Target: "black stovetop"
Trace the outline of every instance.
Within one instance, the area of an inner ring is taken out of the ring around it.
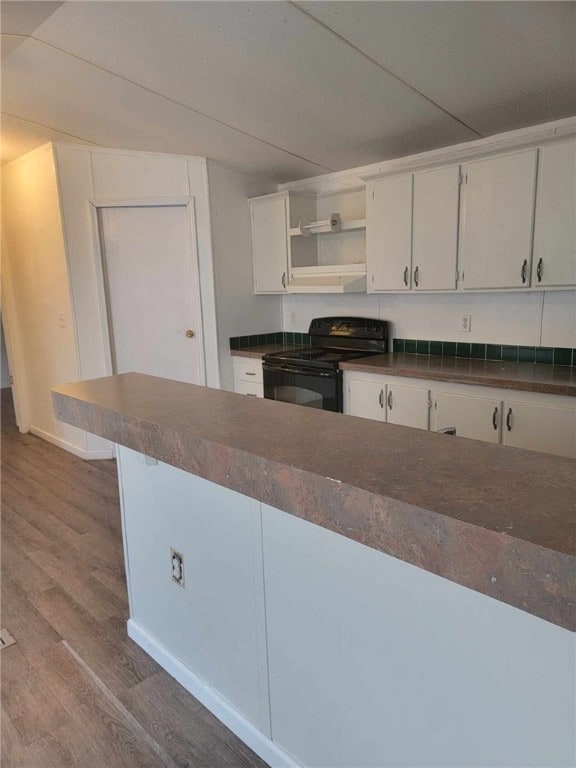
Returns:
[[[375,353],[367,351],[343,350],[326,347],[322,348],[318,347],[305,347],[299,349],[283,351],[268,354],[263,357],[264,362],[273,363],[279,365],[285,364],[290,365],[300,365],[304,367],[320,367],[330,369],[337,369],[340,363],[344,361],[369,356]]]

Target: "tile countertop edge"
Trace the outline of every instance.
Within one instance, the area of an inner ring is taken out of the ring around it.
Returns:
[[[57,418],[253,498],[517,608],[572,631],[576,631],[576,556],[501,532],[388,497],[232,446],[182,432],[176,427],[151,421],[57,390],[52,397]],[[239,397],[226,392],[227,397]]]

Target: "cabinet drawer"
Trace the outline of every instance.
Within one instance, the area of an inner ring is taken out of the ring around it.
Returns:
[[[251,381],[243,381],[235,380],[235,392],[252,396],[262,397],[264,396],[263,389],[263,385],[261,382]]]
[[[262,363],[260,359],[240,358],[236,358],[234,361],[234,377],[235,381],[259,382],[259,383],[263,383],[263,374]]]

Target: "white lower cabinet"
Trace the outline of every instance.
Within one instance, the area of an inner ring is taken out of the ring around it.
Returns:
[[[397,384],[386,384],[386,422],[405,426],[427,430],[429,425],[430,394],[428,389]]]
[[[234,369],[234,392],[244,394],[251,396],[263,397],[263,375],[262,362],[260,359],[245,357],[234,357],[233,361]]]
[[[457,436],[563,456],[576,458],[576,399],[572,397],[519,391],[514,393],[514,399],[509,399],[509,390],[473,385],[398,377],[351,371],[346,371],[344,379],[344,413],[406,426],[435,431],[453,427]]]
[[[385,399],[386,397],[386,384],[382,382],[360,379],[350,379],[347,394],[347,406],[344,411],[350,415],[362,417],[380,421],[386,421]]]
[[[345,410],[347,414],[415,428],[428,429],[429,425],[429,406],[430,398],[428,389],[410,386],[371,379],[357,378],[350,378],[347,385]]]
[[[437,392],[433,399],[433,429],[437,431],[444,428],[454,427],[458,436],[496,443],[500,443],[500,434],[502,405],[501,401],[496,399]]]
[[[567,457],[576,458],[576,411],[567,408],[508,400],[504,402],[502,442],[506,445],[520,448],[524,448]]]

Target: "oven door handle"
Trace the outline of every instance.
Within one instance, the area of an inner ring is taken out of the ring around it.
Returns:
[[[311,369],[300,368],[294,367],[263,364],[263,370],[273,373],[277,371],[285,372],[317,377],[328,377],[335,378],[337,372],[322,371]]]

